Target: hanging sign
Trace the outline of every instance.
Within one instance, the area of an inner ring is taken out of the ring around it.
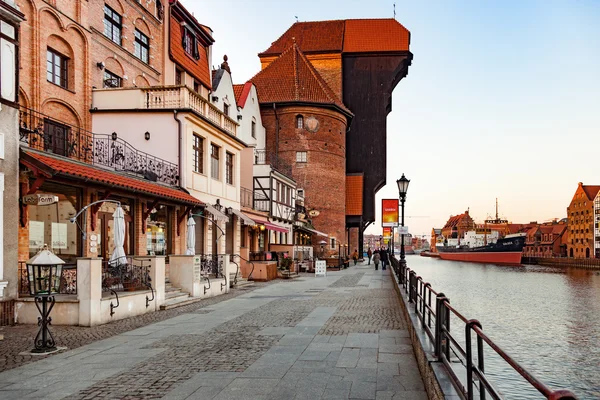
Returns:
[[[59,200],[58,196],[50,194],[34,194],[30,195],[23,196],[21,200],[24,205],[50,205],[58,202]]]
[[[399,214],[398,209],[398,199],[382,199],[382,227],[394,227],[398,226]]]
[[[398,234],[403,235],[408,235],[409,233],[409,231],[408,226],[402,226],[398,227]]]

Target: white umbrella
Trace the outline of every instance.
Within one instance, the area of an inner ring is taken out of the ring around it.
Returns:
[[[195,226],[196,224],[194,219],[190,216],[188,219],[187,223],[186,250],[186,255],[195,255]]]
[[[123,210],[119,204],[113,214],[114,243],[115,247],[113,252],[110,258],[109,263],[114,266],[118,266],[126,264],[126,255],[124,250],[125,230],[125,225],[124,214]]]

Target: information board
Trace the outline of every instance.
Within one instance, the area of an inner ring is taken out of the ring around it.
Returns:
[[[315,277],[321,276],[325,276],[327,275],[326,266],[326,261],[324,260],[317,260],[315,263]]]

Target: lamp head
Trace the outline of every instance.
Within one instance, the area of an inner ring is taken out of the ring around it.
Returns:
[[[403,173],[402,177],[396,181],[398,187],[399,193],[401,198],[405,198],[410,181],[410,180],[407,179]]]

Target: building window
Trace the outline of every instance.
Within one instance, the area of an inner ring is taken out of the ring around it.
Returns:
[[[177,85],[181,85],[184,80],[183,77],[183,71],[178,68],[176,68],[175,75],[175,84]]]
[[[303,117],[302,115],[298,115],[297,117],[296,115],[296,125],[297,129],[302,129],[303,127]]]
[[[307,162],[307,152],[303,151],[300,151],[296,152],[296,162],[300,162],[305,163]]]
[[[229,110],[230,106],[229,105],[224,103],[224,114],[227,116],[229,116]]]
[[[232,185],[234,184],[233,176],[234,166],[234,156],[232,153],[226,152],[226,183]]]
[[[60,54],[49,48],[47,50],[47,80],[50,82],[60,86],[64,88],[68,88],[68,58]]]
[[[199,94],[201,89],[200,88],[201,86],[199,82],[195,80],[194,80],[193,84],[193,88],[195,92]]]
[[[219,179],[219,152],[220,148],[214,144],[211,144],[211,177],[215,179]]]
[[[256,122],[253,120],[251,123],[251,134],[253,138],[256,138]]]
[[[106,69],[104,70],[103,87],[106,88],[114,88],[121,87],[122,80],[119,76]]]
[[[193,139],[194,137],[193,153],[194,172],[203,173],[203,147],[204,139],[198,135],[194,134]]]
[[[184,49],[186,53],[198,61],[200,57],[198,49],[198,45],[196,36],[192,32],[186,28],[183,29],[182,44]]]
[[[136,29],[135,32],[134,55],[142,61],[149,64],[149,38],[143,33]]]
[[[330,238],[330,249],[332,250],[336,250],[336,239],[334,238]]]
[[[19,50],[18,31],[15,26],[3,20],[0,20],[0,97],[5,100],[12,102],[16,102],[17,98],[18,84],[18,78],[17,63]]]
[[[121,38],[122,20],[120,15],[107,5],[104,5],[104,35],[115,43],[121,45]]]

